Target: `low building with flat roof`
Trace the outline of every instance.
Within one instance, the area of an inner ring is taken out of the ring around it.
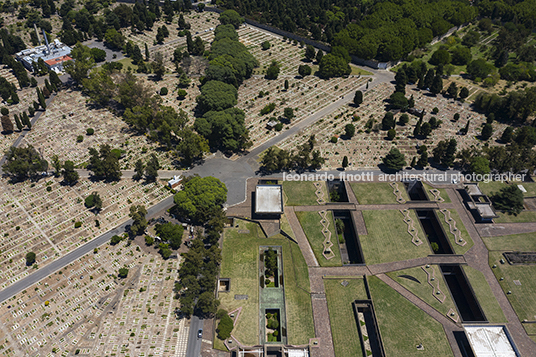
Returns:
[[[16,59],[24,65],[28,70],[33,71],[33,65],[38,62],[39,58],[43,60],[48,68],[57,72],[62,72],[64,63],[73,59],[70,56],[71,52],[71,48],[68,46],[62,43],[56,38],[51,44],[47,44],[24,50],[16,53]]]
[[[255,193],[255,213],[262,215],[278,215],[283,213],[282,185],[257,185]]]

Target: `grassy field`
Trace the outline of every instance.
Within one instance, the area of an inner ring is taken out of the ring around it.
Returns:
[[[310,338],[314,337],[314,332],[308,273],[307,267],[298,246],[282,236],[278,236],[269,239],[265,237],[257,224],[238,220],[240,227],[225,229],[222,256],[221,277],[231,278],[231,290],[227,293],[220,293],[221,308],[230,311],[242,306],[242,311],[233,332],[240,342],[247,345],[259,344],[259,309],[258,246],[263,245],[281,245],[283,249],[283,262],[287,319],[288,341],[292,344],[306,344]],[[234,294],[243,294],[248,295],[248,300],[234,300]],[[238,231],[248,229],[250,233],[238,233]]]
[[[441,223],[446,234],[456,254],[465,254],[474,244],[471,238],[461,220],[456,210],[449,210],[452,218],[456,223],[456,228],[461,232],[461,236],[467,243],[463,246],[456,244],[455,237],[450,231],[449,226],[447,222],[445,222],[445,217],[442,212],[437,212],[438,219]]]
[[[521,213],[516,216],[514,215],[506,214],[508,213],[497,212],[497,215],[500,217],[493,220],[496,223],[519,223],[536,222],[536,211],[522,211]]]
[[[387,183],[362,183],[352,182],[350,185],[357,199],[360,204],[395,204],[397,203],[395,194],[393,192],[393,188]],[[407,202],[409,198],[403,184],[399,182],[398,186],[402,196]]]
[[[349,357],[360,356],[362,352],[356,321],[351,303],[357,299],[367,299],[363,281],[361,278],[349,277],[350,278],[332,279],[325,279],[324,283],[329,312],[330,322],[335,352],[336,357]],[[340,282],[347,280],[349,284],[345,288]]]
[[[462,266],[463,269],[471,285],[488,321],[494,323],[498,323],[507,322],[507,321],[489,285],[484,276],[480,271],[468,266]]]
[[[289,206],[316,205],[318,205],[317,201],[317,197],[315,193],[316,189],[313,182],[307,181],[283,181],[283,191],[285,195],[286,199],[285,204]],[[321,182],[323,183],[322,189],[324,193],[324,199],[326,203],[328,199],[326,184],[325,182]]]
[[[392,262],[423,257],[433,253],[426,242],[416,247],[412,242],[412,236],[407,232],[408,226],[404,223],[402,213],[397,210],[384,210],[380,211],[363,211],[363,215],[368,233],[359,237],[365,260],[368,265],[381,263]],[[418,236],[421,240],[426,239],[414,211],[410,211],[410,216],[413,220],[416,228],[418,232]]]
[[[524,234],[520,234],[503,236],[491,237],[483,237],[482,239],[486,245],[489,250],[517,251],[536,251],[536,233],[526,233]]]
[[[448,288],[443,278],[439,266],[434,265],[435,277],[434,286],[439,281],[439,287],[446,297],[442,303],[434,297],[433,288],[427,283],[427,275],[421,267],[418,267],[391,272],[387,274],[389,276],[404,287],[427,303],[443,315],[447,315],[449,309],[456,310],[456,307],[449,292]],[[398,277],[400,275],[409,275],[415,277],[421,282],[420,284],[409,279]]]
[[[494,181],[486,183],[482,182],[478,184],[482,192],[487,195],[491,197],[492,193],[499,192],[501,188],[508,186],[509,185],[503,182]],[[524,197],[536,197],[536,182],[520,182],[518,183],[512,183],[516,185],[520,184],[524,187],[527,192],[523,193]]]
[[[351,75],[372,75],[372,73],[356,66],[351,64],[350,63],[351,71]]]
[[[535,321],[536,311],[536,282],[534,278],[536,274],[536,265],[519,265],[501,264],[499,260],[504,258],[503,251],[525,251],[529,250],[534,251],[534,234],[521,234],[509,236],[490,238],[485,238],[484,241],[490,250],[489,257],[489,264],[498,266],[493,271],[501,286],[504,292],[512,291],[506,295],[508,299],[515,311],[520,321],[526,320],[531,321]],[[523,324],[528,333],[536,334],[536,329],[530,324]],[[514,280],[519,280],[520,285],[515,285]],[[499,241],[502,237],[504,244]]]
[[[453,354],[441,324],[411,303],[376,277],[370,277],[369,283],[383,344],[387,356],[408,357],[422,357],[453,356]],[[421,352],[415,348],[420,343],[424,348]]]
[[[328,212],[327,216],[329,221],[329,229],[331,233],[331,239],[333,244],[332,249],[335,255],[332,259],[328,260],[322,255],[324,236],[322,233],[323,226],[320,222],[321,218],[318,212],[311,212],[297,211],[296,215],[308,239],[317,260],[320,266],[341,266],[342,262],[338,246],[337,237],[335,233],[335,228],[331,212]]]
[[[429,191],[434,188],[433,187],[423,182],[423,185],[426,193],[429,199],[429,200],[433,201],[434,199],[434,195]],[[441,196],[444,200],[444,203],[451,203],[451,201],[445,189],[440,188],[438,189],[440,192],[440,198]]]

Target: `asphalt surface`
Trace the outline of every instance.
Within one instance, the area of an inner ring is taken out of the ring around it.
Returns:
[[[186,353],[186,357],[199,357],[201,349],[202,341],[202,336],[200,339],[198,336],[198,330],[203,329],[204,321],[196,316],[191,317],[189,333],[187,349]]]

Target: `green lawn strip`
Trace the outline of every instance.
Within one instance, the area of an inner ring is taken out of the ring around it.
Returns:
[[[453,354],[441,324],[392,289],[375,276],[369,278],[369,284],[383,344],[387,356],[408,357],[421,356],[419,357],[453,356]],[[421,343],[424,350],[418,351],[415,347]]]
[[[439,266],[434,265],[435,279],[432,283],[436,286],[439,282],[439,289],[446,297],[442,303],[434,297],[433,288],[428,284],[427,275],[421,267],[416,267],[387,273],[391,278],[403,286],[408,290],[431,306],[446,317],[450,308],[456,311],[456,307],[449,292],[448,288],[444,280]],[[417,278],[420,282],[420,284],[406,278],[398,277],[401,275],[409,275]],[[428,268],[429,271],[432,268]]]
[[[430,201],[434,201],[435,200],[435,196],[429,191],[435,188],[423,182],[424,189]],[[443,203],[451,203],[451,201],[445,189],[440,188],[436,189],[439,190],[440,194],[440,198],[441,196],[444,200]]]
[[[259,245],[281,245],[283,250],[283,266],[287,320],[288,342],[294,344],[306,344],[314,335],[314,326],[312,318],[312,310],[307,266],[298,246],[280,235],[273,238],[265,238],[258,224],[238,220],[240,227],[225,229],[222,256],[221,276],[231,278],[231,291],[227,293],[220,293],[221,308],[231,311],[241,306],[242,310],[233,334],[242,343],[248,345],[258,344],[259,318],[259,306],[258,249]],[[248,300],[234,300],[234,294],[248,294]],[[250,234],[239,234],[238,230],[248,229]]]
[[[497,181],[493,181],[491,182],[479,182],[479,186],[482,192],[490,197],[493,193],[499,192],[501,188],[509,186],[509,184],[503,182]],[[527,192],[523,193],[524,197],[532,197],[536,196],[536,182],[514,182],[510,184],[518,185],[519,184],[523,186]]]
[[[438,211],[437,214],[438,218],[441,223],[446,234],[456,254],[465,254],[474,244],[471,238],[461,220],[456,210],[452,209],[448,211],[450,211],[451,217],[456,223],[456,227],[460,232],[462,237],[467,243],[463,246],[456,244],[456,240],[454,235],[450,231],[449,224],[445,221],[445,217],[443,213]]]
[[[132,59],[127,57],[117,61],[114,61],[120,63],[123,65],[123,70],[126,71],[130,65],[131,68],[134,73],[138,68],[138,66],[132,63]]]
[[[363,279],[353,277],[344,279],[325,279],[324,284],[329,312],[330,323],[335,352],[336,357],[348,357],[361,356],[362,351],[358,332],[358,328],[351,303],[357,299],[367,299]],[[340,283],[345,280],[350,284],[345,287]]]
[[[324,236],[322,233],[323,225],[320,223],[321,219],[319,212],[313,212],[297,211],[296,215],[308,239],[312,249],[320,266],[341,266],[342,264],[340,253],[335,232],[334,224],[331,212],[328,212],[327,216],[329,223],[328,229],[330,230],[332,243],[334,244],[331,248],[335,255],[332,259],[328,260],[322,255],[323,249]]]
[[[531,335],[536,336],[536,324],[534,323],[524,323],[522,324],[527,334]]]
[[[280,227],[282,231],[283,231],[287,234],[294,239],[296,239],[293,231],[285,215],[283,215],[285,214],[281,215],[280,223]]]
[[[395,204],[397,203],[393,188],[387,183],[362,183],[352,182],[350,185],[357,199],[360,204]],[[407,201],[409,201],[409,197],[403,184],[398,182],[398,187],[403,198]]]
[[[498,323],[507,322],[503,312],[483,274],[479,271],[469,266],[462,266],[463,269],[472,287],[478,301],[488,321],[494,323]]]
[[[354,65],[350,65],[352,72],[351,70],[351,75],[372,75],[372,73]]]
[[[392,262],[424,257],[432,253],[431,249],[425,238],[424,234],[414,211],[410,210],[410,216],[414,222],[414,226],[417,230],[419,239],[423,241],[423,244],[417,246],[412,243],[412,238],[408,231],[408,225],[403,221],[404,217],[400,211],[396,210],[384,210],[380,211],[372,210],[370,211],[363,211],[363,215],[368,233],[367,235],[360,235],[360,242],[365,260],[368,265],[381,263]]]
[[[287,199],[286,205],[291,206],[314,205],[318,205],[317,201],[317,197],[315,193],[316,189],[313,182],[309,181],[283,181],[283,190]],[[323,186],[324,196],[324,200],[328,202],[327,191],[325,187],[325,182],[322,182]]]
[[[501,212],[496,212],[499,217],[493,220],[496,223],[519,223],[536,222],[536,211],[522,211],[521,213],[516,216]]]
[[[525,233],[523,234],[519,234],[502,236],[492,237],[482,237],[482,239],[486,245],[489,250],[516,251],[536,251],[536,233]]]
[[[493,271],[505,293],[511,290],[511,294],[506,295],[517,315],[520,321],[527,320],[534,321],[536,313],[536,282],[534,278],[536,275],[536,265],[516,265],[502,264],[498,261],[503,258],[502,252],[498,251],[491,251],[489,255],[489,261],[490,265],[498,265]],[[519,280],[522,285],[516,285],[512,280]],[[499,279],[503,277],[503,282]]]

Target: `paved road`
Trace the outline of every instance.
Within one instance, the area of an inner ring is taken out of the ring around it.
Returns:
[[[186,357],[199,357],[201,349],[202,342],[202,338],[198,338],[198,330],[203,329],[204,321],[196,316],[193,316],[190,322],[189,335],[187,349],[186,353]]]

